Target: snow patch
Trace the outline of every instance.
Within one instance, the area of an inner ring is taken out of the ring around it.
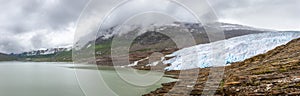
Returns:
[[[149,57],[146,57],[146,58],[136,61],[134,61],[134,63],[127,65],[129,67],[136,66],[139,62],[149,59]]]

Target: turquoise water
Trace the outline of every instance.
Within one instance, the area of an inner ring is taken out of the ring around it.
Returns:
[[[163,78],[159,81],[152,85],[148,86],[137,86],[127,83],[123,80],[118,78],[117,73],[109,67],[103,67],[98,70],[90,70],[89,67],[83,67],[81,66],[87,66],[85,65],[80,66],[83,68],[77,67],[80,69],[73,70],[74,64],[68,63],[32,62],[0,62],[0,74],[1,78],[0,83],[0,96],[109,96],[113,95],[128,96],[138,96],[149,92],[154,90],[159,87],[162,82],[168,82],[173,80],[169,78]],[[89,80],[88,84],[79,84],[77,77],[76,72],[80,72],[84,73],[88,73],[84,79]],[[105,82],[99,82],[96,78],[94,75],[89,75],[90,72],[101,72],[102,77]],[[83,88],[87,88],[83,86],[94,87],[99,89],[85,89]],[[94,91],[97,93],[89,93],[91,92],[88,90]],[[142,73],[147,71],[139,71]],[[99,84],[101,86],[95,86]],[[131,73],[127,75],[132,75]],[[81,90],[84,89],[86,91]]]

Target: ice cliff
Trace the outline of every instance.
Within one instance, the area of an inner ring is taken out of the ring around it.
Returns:
[[[201,68],[213,66],[224,66],[234,62],[242,61],[253,56],[264,53],[275,48],[276,47],[287,43],[293,39],[299,38],[300,36],[300,32],[266,32],[268,33],[263,33],[246,35],[228,39],[226,40],[218,41],[206,44],[202,44],[179,50],[171,54],[166,56],[167,57],[171,57],[173,58],[163,61],[164,64],[172,64],[164,69],[168,70],[182,70],[196,68]],[[214,63],[218,62],[218,64]]]

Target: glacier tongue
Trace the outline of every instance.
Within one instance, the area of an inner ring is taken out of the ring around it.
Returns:
[[[292,40],[300,37],[300,32],[266,32],[268,33],[263,33],[247,35],[237,37],[215,42],[210,43],[206,44],[202,44],[182,49],[175,52],[169,55],[166,55],[166,57],[174,57],[170,59],[162,62],[165,64],[171,64],[170,66],[165,68],[165,70],[183,70],[195,68],[203,68],[213,66],[224,66],[231,63],[241,61],[259,54],[261,54],[273,49],[278,46],[285,44]],[[214,63],[218,62],[218,64]]]

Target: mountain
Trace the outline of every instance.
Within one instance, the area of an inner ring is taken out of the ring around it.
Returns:
[[[208,89],[204,89],[206,82],[209,77],[210,68],[199,68],[186,70],[182,72],[178,70],[176,71],[168,71],[165,73],[175,75],[177,79],[180,72],[182,77],[176,82],[164,83],[162,87],[143,96],[164,95],[190,95],[197,96],[201,95],[204,90],[212,92],[216,92],[215,95],[231,96],[243,96],[250,95],[254,96],[263,95],[263,96],[270,95],[274,95],[276,96],[281,95],[300,96],[300,38],[291,41],[283,45],[277,47],[273,49],[262,54],[257,55],[239,62],[232,63],[225,67],[224,76],[220,82],[217,81],[217,87],[208,86]],[[191,81],[191,76],[196,76],[194,75],[198,76],[195,86],[188,87]],[[179,83],[178,87],[173,87],[177,83]],[[218,69],[223,69],[222,67],[214,67]],[[217,90],[213,91],[212,87],[213,88],[217,88]],[[256,46],[256,47],[264,48],[260,46]],[[188,91],[188,93],[184,92]]]
[[[99,29],[96,40],[92,40],[88,42],[85,44],[75,45],[81,48],[85,48],[94,43],[96,44],[95,48],[97,48],[97,45],[105,45],[110,44],[114,37],[117,36],[121,37],[124,36],[132,36],[133,35],[137,37],[132,45],[136,47],[132,48],[132,51],[145,50],[145,47],[149,47],[153,49],[161,50],[168,47],[173,48],[177,46],[173,44],[168,43],[174,43],[172,39],[171,41],[171,36],[167,36],[161,33],[168,32],[180,32],[184,33],[184,32],[188,33],[192,35],[197,44],[209,43],[209,39],[205,30],[205,26],[207,29],[207,27],[215,29],[224,30],[224,34],[226,39],[238,36],[267,32],[276,32],[276,30],[272,30],[257,28],[252,27],[238,24],[234,24],[219,22],[220,26],[216,26],[217,24],[218,23],[213,23],[209,25],[202,25],[201,23],[183,22],[172,22],[174,23],[166,24],[153,24],[145,26],[139,25],[117,25],[107,28],[103,28]],[[108,49],[110,49],[110,47],[101,48],[103,47],[99,48],[101,49],[95,49],[100,52],[97,53],[102,53]],[[158,46],[164,47],[162,48],[154,48]],[[101,55],[106,55],[111,52],[107,52],[107,54],[103,54]],[[150,44],[146,44],[149,42],[147,41],[151,41]],[[79,40],[78,42],[75,44],[79,44]],[[168,46],[165,46],[165,44],[168,44]],[[136,48],[138,47],[136,46],[141,47],[142,48]],[[151,45],[149,46],[144,46],[146,45]],[[86,37],[84,38],[88,38],[90,37]]]
[[[215,29],[224,30],[225,39],[226,38],[230,38],[243,35],[259,33],[266,32],[273,32],[276,30],[272,30],[257,28],[252,27],[243,25],[226,23],[218,23],[222,25],[220,26],[216,26],[217,22],[210,25],[203,25],[200,23],[180,22],[175,22],[172,24],[165,24],[144,26],[132,25],[125,25],[121,26],[121,25],[111,27],[111,28],[106,29],[102,29],[99,36],[95,42],[96,44],[100,44],[104,41],[110,40],[115,36],[118,34],[118,36],[121,35],[131,34],[136,35],[141,38],[144,37],[144,36],[149,37],[158,37],[163,40],[167,40],[171,36],[162,36],[164,35],[159,33],[161,32],[163,33],[168,32],[174,32],[174,33],[178,31],[185,32],[192,34],[197,44],[205,43],[209,43],[209,40],[207,34],[205,30],[205,27],[209,27]],[[142,39],[138,39],[140,40],[144,43]],[[150,38],[146,38],[144,39],[148,39]],[[148,33],[150,32],[151,34]]]
[[[171,24],[150,25],[146,27],[135,25],[124,25],[124,28],[120,25],[111,27],[112,28],[104,29],[100,30],[99,37],[95,41],[95,48],[98,64],[112,65],[110,58],[110,53],[111,47],[110,47],[112,40],[117,36],[122,37],[134,37],[131,35],[136,35],[136,37],[133,41],[130,48],[131,60],[135,60],[142,59],[147,57],[154,52],[158,52],[169,53],[182,48],[178,48],[175,43],[171,38],[173,36],[168,36],[162,33],[168,32],[183,33],[188,33],[192,35],[197,45],[198,44],[205,44],[210,42],[207,34],[204,27],[201,23],[179,22],[175,22]],[[220,23],[222,26],[216,27],[213,25],[205,25],[205,27],[211,27],[217,29],[224,29],[224,34],[226,39],[239,36],[268,32],[275,32],[277,31],[251,27],[243,25],[226,23]],[[85,47],[88,47],[94,41],[90,41]],[[182,41],[187,38],[178,38]],[[123,31],[118,32],[119,29],[124,29]],[[123,34],[116,35],[121,32]],[[190,47],[189,45],[184,47]],[[167,51],[169,52],[162,52]]]
[[[67,51],[69,51],[73,48],[71,47],[62,47],[58,48],[50,48],[46,49],[48,48],[43,49],[30,51],[28,52],[24,52],[20,54],[18,54],[16,55],[23,56],[40,56],[47,55],[51,55],[62,52]]]
[[[70,46],[64,46],[66,47],[51,48],[47,48],[25,52],[18,54],[14,54],[14,56],[16,56],[20,59],[18,60],[24,61],[28,61],[45,62],[63,62],[68,61],[66,62],[72,61],[72,47]]]
[[[101,40],[105,40],[113,37],[118,34],[127,34],[130,32],[134,31],[138,31],[140,32],[136,32],[140,35],[149,32],[162,32],[166,30],[171,31],[177,30],[181,30],[193,33],[205,33],[205,27],[208,27],[223,30],[227,38],[243,35],[248,34],[266,32],[273,32],[276,30],[271,30],[259,28],[256,28],[248,26],[236,24],[224,23],[223,22],[213,23],[209,25],[202,25],[201,23],[183,22],[175,22],[171,24],[153,24],[148,26],[130,25],[119,25],[111,27],[107,29],[104,29],[100,30],[100,33],[96,43],[101,42]],[[221,26],[216,26],[217,24],[221,24]],[[122,29],[122,31],[118,31],[121,29]]]
[[[8,61],[17,60],[17,58],[13,56],[7,54],[1,53],[0,54],[0,61]]]
[[[171,64],[171,66],[167,67],[166,70],[181,70],[197,68],[202,68],[214,66],[225,66],[225,64],[230,64],[230,63],[242,61],[246,59],[254,56],[260,54],[262,54],[280,45],[286,44],[287,43],[293,39],[298,38],[300,37],[300,32],[269,32],[265,33],[253,34],[231,38],[227,40],[219,41],[206,44],[202,44],[195,46],[187,48],[182,49],[173,53],[173,54],[168,55],[165,57],[174,57],[170,59],[163,62],[166,64]],[[216,62],[217,58],[225,60],[218,62],[223,64],[215,65],[213,63]],[[198,58],[193,58],[196,57]]]

